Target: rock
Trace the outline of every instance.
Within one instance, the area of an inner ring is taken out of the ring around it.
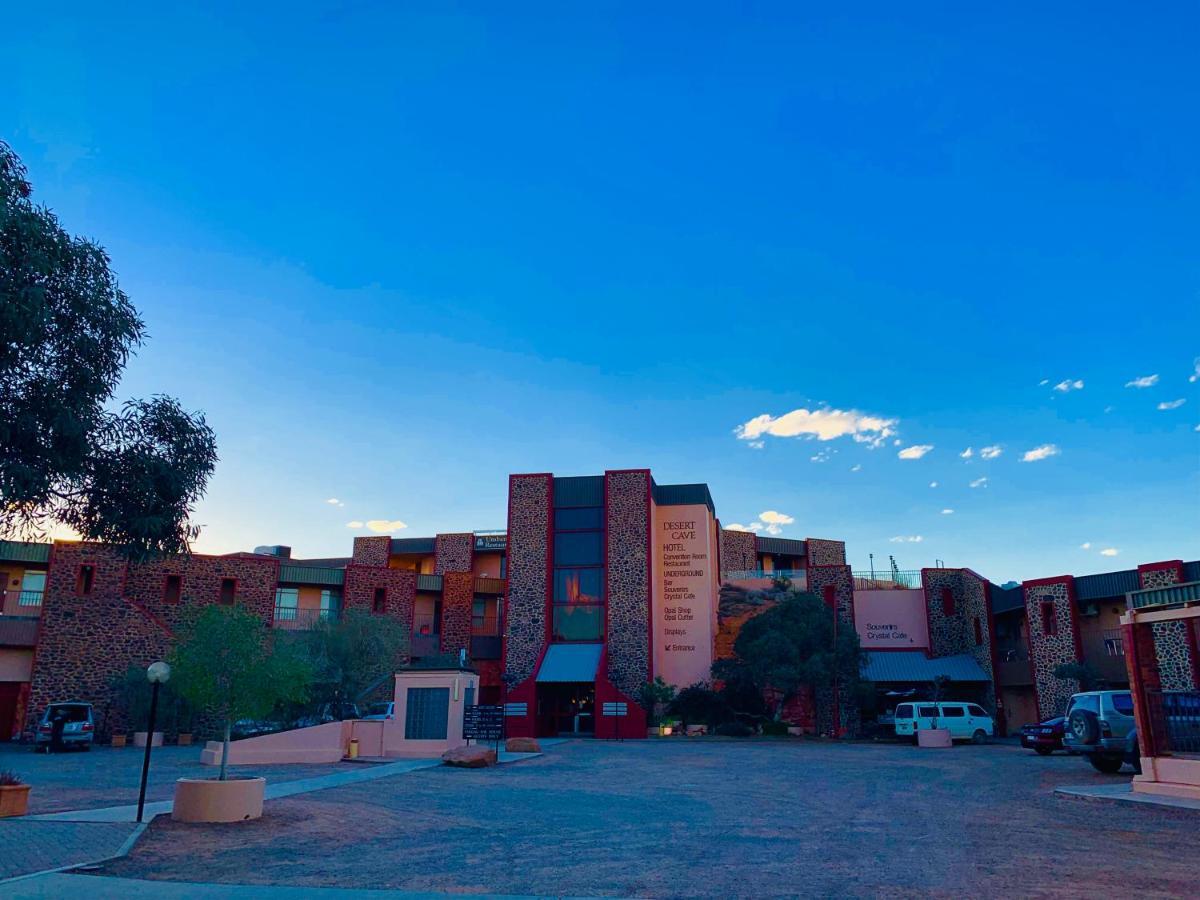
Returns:
[[[496,751],[487,747],[476,745],[454,748],[446,751],[442,756],[443,764],[450,766],[470,768],[482,768],[497,765],[497,755]]]
[[[541,753],[541,747],[535,739],[527,737],[514,737],[507,740],[505,744],[506,751],[512,753]]]

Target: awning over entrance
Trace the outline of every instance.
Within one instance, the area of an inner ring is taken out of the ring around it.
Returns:
[[[931,682],[940,675],[954,682],[986,682],[991,680],[971,654],[963,654],[929,659],[922,651],[866,651],[867,663],[863,671],[863,679],[873,682]]]
[[[552,644],[547,650],[536,678],[536,683],[575,683],[595,681],[603,645],[598,644]]]

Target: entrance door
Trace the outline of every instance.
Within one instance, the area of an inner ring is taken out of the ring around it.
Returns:
[[[541,736],[566,736],[593,735],[595,728],[595,683],[550,683],[538,685],[538,708],[539,732]]]
[[[6,742],[11,740],[14,733],[19,731],[19,723],[15,721],[23,682],[0,682],[0,742]]]

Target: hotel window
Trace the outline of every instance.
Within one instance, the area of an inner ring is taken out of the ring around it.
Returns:
[[[182,578],[180,575],[173,574],[167,575],[164,584],[163,601],[168,604],[178,604],[181,598]]]
[[[836,608],[837,599],[836,596],[836,587],[833,585],[826,585],[823,589],[823,600],[826,606],[832,610]]]
[[[983,632],[980,618],[976,617],[973,622],[974,628],[975,643],[977,646],[983,644]]]
[[[942,588],[942,597],[943,615],[948,617],[955,615],[955,602],[953,592],[951,588]]]
[[[386,589],[381,587],[375,589],[373,598],[372,609],[373,613],[381,614],[386,611]]]
[[[1042,601],[1041,608],[1042,631],[1045,636],[1054,636],[1058,634],[1058,625],[1054,601]]]
[[[23,574],[18,601],[18,606],[40,606],[43,600],[46,577],[46,573],[38,571],[27,571]],[[0,596],[2,596],[3,583],[0,583]]]
[[[280,621],[295,621],[298,613],[298,588],[278,588],[275,597],[275,620]]]
[[[222,578],[220,584],[219,599],[219,603],[223,605],[233,605],[236,598],[236,579],[230,578]]]
[[[79,595],[87,595],[91,593],[93,589],[94,579],[94,566],[90,565],[80,565],[77,579],[76,592]]]
[[[330,621],[337,619],[340,606],[340,596],[337,592],[326,589],[322,589],[320,597],[320,619],[324,621]]]
[[[602,507],[557,508],[554,513],[553,568],[552,592],[553,598],[552,636],[554,641],[597,641],[603,639],[605,619],[604,592],[604,523]]]

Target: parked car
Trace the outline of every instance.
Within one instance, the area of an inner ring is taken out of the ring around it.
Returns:
[[[917,730],[927,730],[936,727],[949,729],[952,740],[971,740],[977,743],[983,743],[994,734],[994,722],[991,716],[977,704],[959,701],[933,702],[900,703],[895,709],[895,731],[898,737],[911,737],[915,742]]]
[[[338,721],[361,718],[360,713],[356,703],[337,703],[339,704],[324,703],[315,713],[297,718],[292,724],[292,728],[308,727]]]
[[[1066,720],[1064,716],[1058,716],[1039,723],[1024,726],[1020,731],[1020,743],[1022,747],[1033,750],[1040,755],[1049,755],[1055,751],[1064,749],[1063,739]]]
[[[1102,690],[1078,693],[1072,696],[1067,708],[1063,744],[1065,748],[1086,756],[1094,769],[1107,774],[1116,774],[1127,761],[1140,772],[1140,757],[1137,740],[1132,696],[1128,690]]]
[[[361,717],[365,720],[382,720],[394,718],[394,702],[376,702],[369,706],[366,714]]]
[[[92,704],[84,702],[59,702],[49,704],[38,721],[35,734],[35,750],[50,751],[54,738],[56,718],[62,720],[61,740],[65,747],[90,750],[94,739],[95,723]]]

